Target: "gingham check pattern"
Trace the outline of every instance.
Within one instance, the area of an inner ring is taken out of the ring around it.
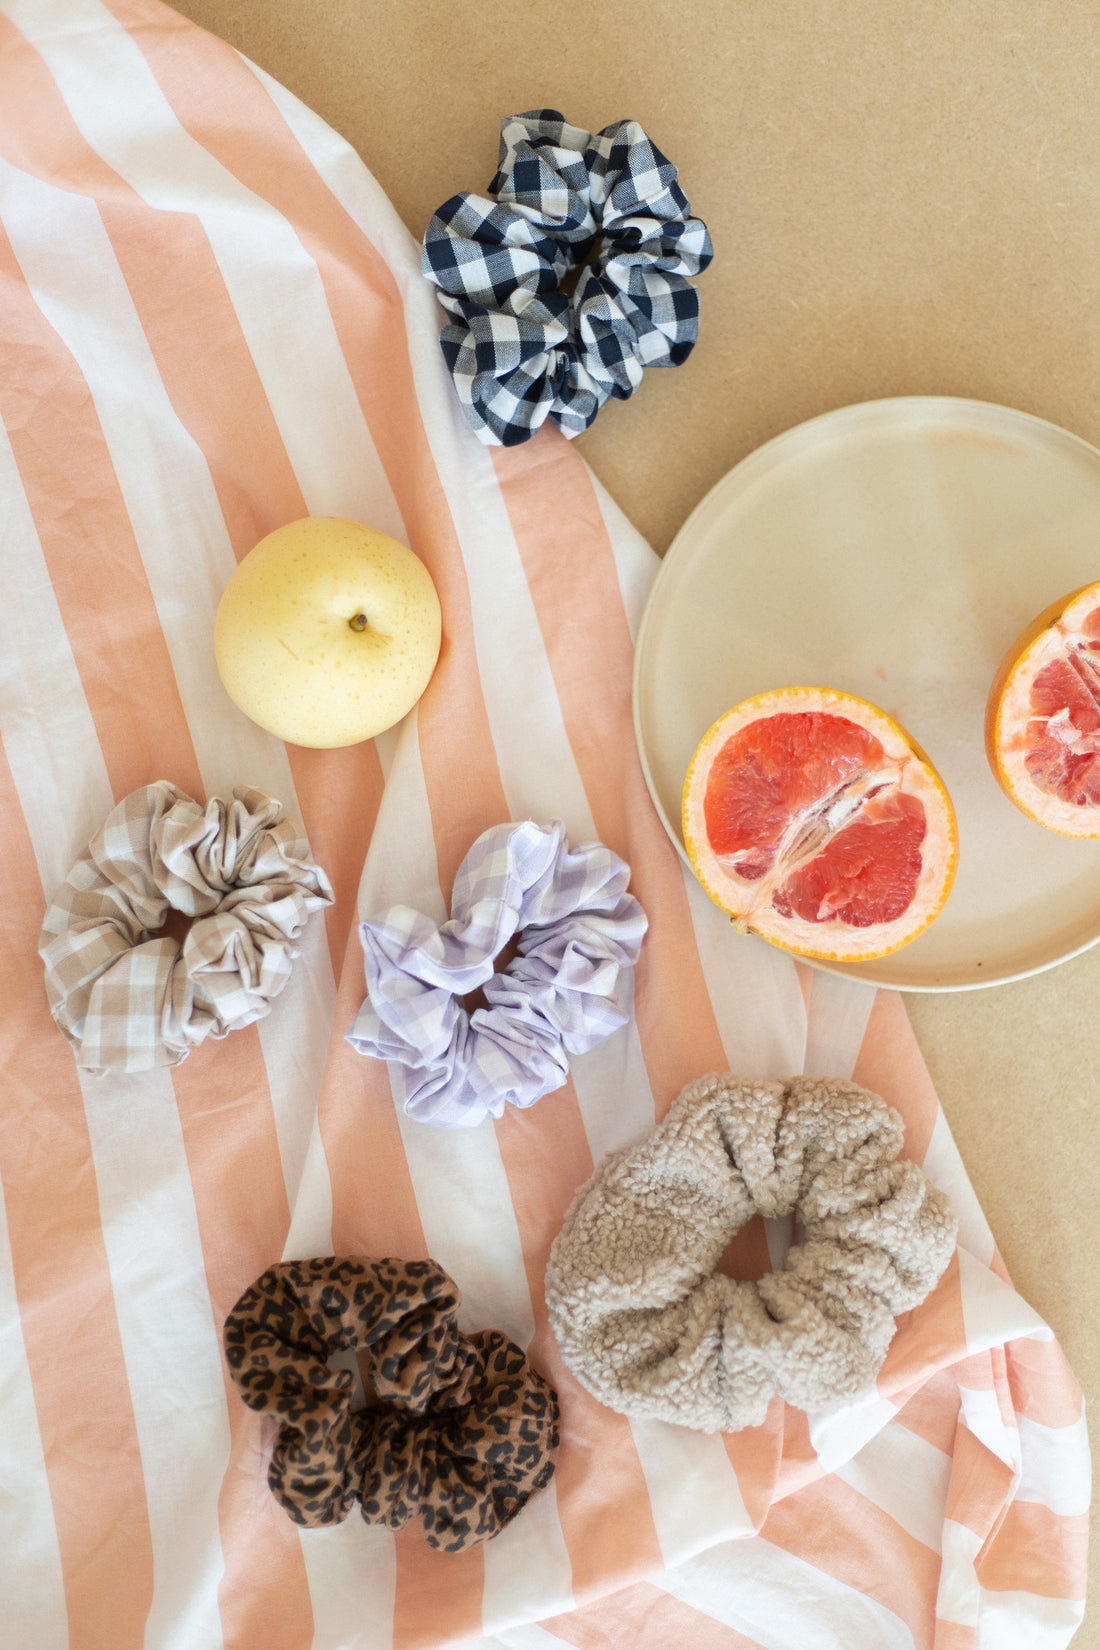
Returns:
[[[393,1093],[410,1117],[445,1128],[468,1127],[502,1114],[507,1103],[526,1108],[567,1081],[569,1054],[584,1053],[626,1022],[629,1010],[623,972],[634,965],[648,923],[640,905],[627,891],[629,867],[609,849],[594,841],[570,850],[560,821],[547,826],[527,822],[492,826],[475,841],[454,879],[451,919],[440,927],[411,907],[399,905],[360,924],[368,995],[347,1039],[361,1053],[389,1060]],[[495,958],[515,935],[519,955],[497,973]],[[459,998],[481,987],[488,1006],[468,1013]]]
[[[638,387],[646,366],[677,366],[689,356],[698,332],[698,294],[688,279],[706,267],[713,255],[709,235],[677,183],[677,171],[633,120],[616,122],[595,135],[570,125],[554,110],[518,114],[502,122],[499,166],[486,198],[464,191],[441,205],[426,230],[421,267],[453,320],[442,329],[441,346],[467,420],[486,444],[510,446],[528,439],[549,417],[570,437],[586,430],[609,397],[626,398]],[[568,270],[583,266],[571,301],[560,285]]]
[[[40,940],[47,992],[55,1022],[74,1047],[81,1068],[139,1071],[177,1064],[206,1037],[221,1037],[266,1015],[288,981],[298,937],[311,913],[333,901],[328,876],[313,862],[300,828],[284,816],[280,802],[261,790],[237,787],[232,801],[213,799],[204,807],[164,780],[130,793],[111,813],[47,909]],[[156,934],[171,908],[193,919],[183,942]]]

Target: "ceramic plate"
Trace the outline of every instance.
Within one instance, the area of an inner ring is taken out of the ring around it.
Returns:
[[[1100,940],[1100,843],[1061,838],[1028,820],[1008,802],[991,775],[984,751],[984,712],[989,685],[1005,650],[1030,619],[1056,598],[1100,576],[1100,451],[1053,425],[1007,408],[966,400],[909,397],[862,404],[826,414],[779,436],[738,464],[702,501],[677,536],[659,570],[639,631],[634,678],[634,727],[654,804],[681,854],[680,801],[684,775],[698,740],[721,714],[749,695],[794,684],[823,685],[855,693],[881,706],[905,726],[938,768],[958,811],[959,871],[946,905],[930,929],[901,951],[869,963],[821,965],[866,982],[912,991],[958,990],[1015,980],[1067,959]]]

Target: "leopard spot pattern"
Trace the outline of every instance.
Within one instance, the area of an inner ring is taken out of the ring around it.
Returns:
[[[227,1367],[246,1405],[280,1420],[268,1474],[271,1491],[295,1523],[312,1528],[342,1521],[358,1499],[364,1520],[396,1530],[419,1517],[427,1543],[444,1551],[460,1551],[496,1535],[553,1476],[560,1435],[557,1395],[513,1341],[494,1329],[463,1337],[455,1322],[461,1294],[435,1261],[326,1257],[272,1265],[241,1297],[226,1320],[223,1339]],[[380,1408],[352,1411],[353,1376],[349,1370],[331,1370],[328,1359],[342,1351],[368,1351]]]

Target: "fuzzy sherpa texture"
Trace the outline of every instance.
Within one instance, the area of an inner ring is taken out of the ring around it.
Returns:
[[[904,1141],[903,1119],[879,1097],[850,1082],[809,1077],[755,1082],[713,1073],[686,1086],[661,1124],[642,1143],[608,1155],[574,1200],[551,1251],[545,1286],[551,1324],[567,1366],[587,1390],[614,1410],[714,1432],[762,1424],[773,1394],[808,1412],[823,1411],[871,1390],[896,1328],[895,1316],[919,1305],[936,1286],[954,1250],[957,1222],[948,1201],[914,1162],[897,1160]],[[729,1239],[757,1212],[768,1219],[796,1214],[804,1234],[779,1270],[755,1282],[738,1282],[715,1270]]]

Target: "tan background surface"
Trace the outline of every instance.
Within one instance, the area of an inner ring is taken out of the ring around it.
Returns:
[[[500,117],[532,107],[554,107],[587,129],[634,117],[677,166],[690,203],[712,230],[716,261],[700,280],[702,321],[699,347],[679,371],[650,373],[631,402],[610,405],[579,443],[586,459],[642,532],[662,553],[695,503],[732,465],[767,438],[823,410],[886,395],[956,395],[1004,403],[1052,420],[1100,446],[1100,129],[1094,92],[1100,78],[1100,5],[1064,0],[778,0],[559,0],[555,6],[506,6],[463,0],[176,0],[176,8],[240,49],[303,99],[354,145],[418,239],[436,206],[460,188],[484,189],[495,168]],[[1018,1288],[1054,1327],[1099,1414],[1097,1218],[1100,1080],[1095,1052],[1100,947],[1035,979],[986,991],[907,998],[917,1034],[969,1172]],[[1100,1611],[1094,1603],[1073,1650],[1100,1650]]]

